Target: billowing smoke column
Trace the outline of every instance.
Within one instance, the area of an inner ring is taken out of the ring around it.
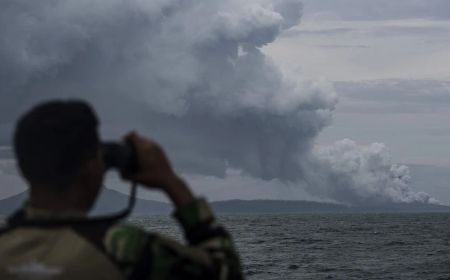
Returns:
[[[380,143],[375,143],[365,147],[358,147],[354,141],[348,139],[344,139],[329,147],[316,147],[313,153],[314,157],[312,157],[305,168],[310,171],[306,173],[306,186],[311,193],[316,193],[322,196],[332,197],[339,201],[351,204],[369,204],[393,202],[416,202],[437,203],[437,201],[424,192],[412,192],[409,187],[411,178],[409,168],[404,165],[392,164],[390,154],[385,145]],[[334,188],[328,188],[330,184]]]
[[[275,179],[305,187],[314,195],[349,203],[381,198],[388,201],[428,201],[428,196],[411,192],[408,188],[406,168],[393,165],[383,160],[386,152],[375,145],[366,152],[345,141],[319,152],[313,150],[313,142],[318,133],[329,123],[337,100],[331,86],[326,83],[305,80],[300,77],[289,78],[261,51],[261,47],[274,41],[281,32],[299,23],[302,6],[298,0],[258,0],[250,1],[228,0],[161,0],[157,1],[129,0],[98,1],[94,0],[41,1],[3,0],[0,5],[0,118],[11,121],[21,111],[37,101],[53,97],[80,97],[88,99],[99,110],[106,128],[104,133],[112,135],[123,128],[133,127],[152,135],[169,148],[178,168],[187,173],[225,177],[227,168],[237,169],[254,178]]]

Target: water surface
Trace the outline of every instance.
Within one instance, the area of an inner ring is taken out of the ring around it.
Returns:
[[[232,234],[242,259],[245,274],[247,279],[359,279],[450,279],[450,214],[327,214],[323,215],[301,214],[284,214],[282,215],[222,215],[218,218]],[[180,240],[182,236],[178,227],[170,217],[155,215],[130,218],[132,223],[139,224],[152,231],[158,231]]]

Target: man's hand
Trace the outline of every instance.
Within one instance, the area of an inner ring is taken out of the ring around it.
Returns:
[[[182,179],[177,176],[173,170],[169,161],[162,148],[154,141],[140,136],[136,133],[132,132],[125,136],[124,140],[129,141],[133,143],[136,151],[138,163],[138,171],[134,174],[126,174],[123,178],[134,181],[150,188],[160,189],[165,192],[177,206],[182,206],[192,201],[193,197],[189,189]]]

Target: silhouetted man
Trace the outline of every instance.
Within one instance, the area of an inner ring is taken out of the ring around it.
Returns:
[[[133,175],[124,175],[124,179],[135,182],[152,189],[158,189],[168,195],[175,207],[174,217],[178,220],[184,230],[188,245],[181,244],[175,241],[132,225],[119,223],[113,220],[89,220],[86,215],[94,203],[101,188],[105,170],[98,133],[98,121],[93,111],[86,103],[79,101],[52,101],[35,107],[18,121],[14,136],[14,146],[19,169],[29,185],[29,199],[21,209],[9,218],[7,226],[0,235],[0,279],[233,279],[242,279],[239,261],[230,236],[216,221],[205,199],[194,197],[186,184],[173,171],[167,158],[158,144],[135,133],[128,134],[124,140],[132,142],[136,151],[139,170]]]

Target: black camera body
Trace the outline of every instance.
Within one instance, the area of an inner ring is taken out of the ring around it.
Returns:
[[[116,169],[122,174],[131,174],[135,173],[138,169],[137,155],[133,143],[129,142],[125,143],[111,142],[102,142],[102,148],[103,158],[105,165],[106,169]]]

